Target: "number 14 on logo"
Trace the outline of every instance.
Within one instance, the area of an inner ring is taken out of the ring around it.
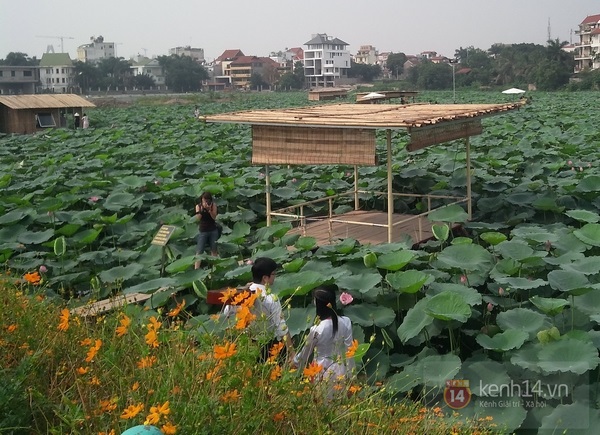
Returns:
[[[470,403],[471,397],[471,393],[468,380],[447,380],[444,392],[444,401],[451,409],[461,409],[465,407]]]

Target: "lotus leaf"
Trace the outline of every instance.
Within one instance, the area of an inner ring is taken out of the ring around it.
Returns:
[[[469,319],[471,315],[471,309],[461,294],[450,291],[444,291],[428,299],[425,309],[425,313],[437,319],[447,321],[454,320],[463,323]]]
[[[559,291],[576,295],[579,295],[592,290],[591,284],[583,273],[570,270],[554,270],[548,273],[548,282],[552,288]]]
[[[464,379],[469,380],[471,392],[475,395],[480,396],[481,394],[481,386],[493,384],[494,385],[502,385],[509,384],[511,380],[507,372],[506,367],[502,363],[485,358],[485,360],[469,359],[463,362],[460,373],[460,379]]]
[[[28,231],[20,233],[17,237],[17,241],[18,241],[24,244],[40,244],[47,241],[53,237],[54,233],[54,229],[48,229],[48,230],[36,232]]]
[[[296,248],[302,251],[308,251],[312,249],[316,246],[317,240],[313,237],[303,236],[298,239],[295,244]]]
[[[178,259],[166,266],[165,271],[170,274],[178,273],[186,270],[193,266],[195,262],[195,256],[188,256]]]
[[[383,269],[390,271],[397,271],[401,269],[409,263],[415,256],[414,252],[403,250],[399,251],[384,254],[379,256],[377,260],[377,267]]]
[[[484,334],[481,334],[476,337],[476,341],[485,349],[493,350],[499,352],[520,348],[528,338],[529,334],[526,332],[518,330],[507,330],[503,332],[496,334],[492,337]]]
[[[535,334],[535,333],[543,328],[549,327],[550,321],[545,315],[526,308],[515,308],[499,313],[496,318],[496,321],[499,327],[506,331],[513,329],[516,330],[521,330],[528,333],[531,340]]]
[[[450,230],[448,225],[446,224],[438,225],[440,224],[433,224],[431,228],[434,236],[438,241],[444,242],[448,239]]]
[[[401,374],[405,374],[405,381],[411,379],[410,384],[417,385],[423,385],[430,388],[437,388],[441,389],[445,386],[445,382],[454,378],[461,368],[461,359],[457,356],[450,353],[445,355],[433,355],[422,358],[405,367]],[[408,391],[404,389],[399,391]],[[393,390],[394,388],[390,385]]]
[[[387,281],[393,289],[402,293],[414,293],[420,290],[430,277],[429,275],[417,270],[408,270],[397,272],[389,273],[385,276]]]
[[[570,372],[578,374],[582,374],[597,367],[600,362],[598,351],[592,343],[578,340],[566,337],[560,340],[551,342],[543,346],[539,353],[539,366],[545,373],[566,372]]]
[[[577,401],[571,404],[560,404],[556,406],[549,415],[544,416],[541,421],[539,434],[548,433],[569,432],[586,434],[592,434],[600,424],[600,415],[597,409],[591,409],[586,397],[586,402]]]
[[[546,298],[538,296],[534,296],[529,299],[539,310],[548,315],[553,316],[558,314],[563,311],[564,307],[569,305],[569,302],[567,300],[558,298]]]
[[[594,223],[588,223],[581,228],[573,231],[574,235],[585,244],[598,247],[600,244],[600,224]]]
[[[352,321],[352,322],[360,325],[364,327],[375,326],[382,328],[391,324],[395,319],[395,312],[389,308],[367,303],[347,306],[344,310],[344,314],[348,316]]]
[[[453,292],[459,294],[464,301],[471,306],[475,306],[482,303],[482,297],[480,293],[473,288],[458,284],[449,283],[445,283],[433,282],[429,287],[427,291],[427,296],[434,296],[443,292]]]
[[[452,204],[454,205],[445,206],[432,211],[428,216],[428,219],[433,222],[449,222],[447,223],[466,222],[468,219],[468,215],[462,207],[456,204]]]
[[[566,270],[571,270],[587,275],[592,275],[600,273],[600,256],[587,256],[589,257],[579,258],[571,263],[564,264],[563,268]]]
[[[117,266],[110,269],[104,271],[99,274],[101,280],[106,283],[114,283],[121,280],[125,281],[132,278],[145,268],[144,266],[138,263],[132,263],[126,266]]]
[[[488,417],[502,427],[502,433],[511,433],[520,427],[527,417],[527,411],[522,405],[514,406],[507,406],[507,397],[485,397],[474,400],[474,411],[478,418],[484,419]]]
[[[315,288],[323,284],[325,281],[322,275],[317,272],[311,271],[305,271],[303,270],[294,274],[285,274],[278,277],[273,287],[273,292],[277,294],[280,297],[285,297],[293,294],[298,295],[305,295]]]
[[[457,268],[463,270],[472,271],[476,270],[489,271],[492,267],[492,255],[484,248],[478,245],[472,244],[463,244],[461,245],[452,245],[445,248],[438,256],[438,260],[443,264],[451,268]]]
[[[499,278],[495,281],[499,284],[510,287],[511,289],[524,290],[528,290],[541,287],[548,284],[547,282],[541,279],[535,279],[522,278],[514,277],[516,278],[509,277],[504,278]]]
[[[377,273],[365,273],[358,275],[345,275],[339,278],[336,283],[341,289],[358,291],[362,293],[366,293],[373,288],[381,284],[381,276]]]
[[[433,317],[426,315],[425,308],[427,305],[429,298],[423,298],[416,303],[407,313],[397,331],[398,336],[403,343],[405,343],[420,334],[426,326],[430,325],[434,321]]]
[[[600,220],[600,216],[598,213],[591,211],[578,209],[576,210],[569,210],[565,212],[566,215],[578,221],[588,223],[598,223]]]
[[[286,321],[290,334],[292,337],[302,333],[312,326],[315,320],[315,311],[314,307],[308,307],[304,308],[291,308],[289,312],[289,316]]]
[[[14,224],[20,221],[25,218],[28,214],[26,209],[16,209],[8,212],[0,216],[0,225],[9,225]]]
[[[580,192],[596,192],[600,191],[600,176],[596,175],[587,175],[582,179],[580,180],[577,186],[576,190]]]
[[[486,232],[480,235],[480,238],[486,242],[493,246],[495,246],[502,242],[503,242],[507,239],[506,235],[503,234],[498,232],[490,231],[492,232]]]

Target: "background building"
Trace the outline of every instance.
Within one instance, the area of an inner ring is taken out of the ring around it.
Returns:
[[[205,61],[204,54],[204,48],[193,48],[190,46],[185,46],[183,47],[177,47],[169,49],[169,55],[173,55],[182,56],[184,55],[190,57],[195,61],[203,65]]]
[[[361,45],[357,53],[354,57],[354,61],[357,63],[373,65],[377,64],[378,58],[378,51],[371,45]]]
[[[27,94],[34,94],[39,81],[39,68],[36,66],[0,66],[0,95]]]
[[[600,14],[588,16],[579,25],[579,29],[575,33],[579,36],[580,40],[575,49],[575,67],[574,72],[577,73],[587,69],[596,69],[600,68]]]
[[[307,47],[304,51],[304,69],[306,84],[309,88],[320,87],[332,87],[336,86],[336,81],[347,78],[347,73],[351,66],[351,55],[347,48],[349,44],[337,38],[330,37],[326,34],[315,34],[310,41],[304,43]]]
[[[77,48],[77,60],[84,62],[96,63],[102,59],[115,57],[115,42],[104,42],[103,36],[96,37],[92,36],[89,44],[82,45]]]
[[[40,81],[40,92],[45,93],[72,93],[75,85],[74,80],[75,73],[72,61],[68,53],[44,53],[40,61],[39,67]]]

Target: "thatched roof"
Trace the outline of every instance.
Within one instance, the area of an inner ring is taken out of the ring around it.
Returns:
[[[12,109],[18,110],[23,109],[40,109],[63,108],[72,108],[95,107],[95,105],[84,98],[74,94],[34,94],[30,95],[0,95],[0,104],[4,105]]]
[[[473,120],[486,116],[493,115],[520,108],[524,103],[518,102],[509,104],[411,104],[407,105],[387,104],[366,105],[362,104],[337,104],[295,108],[264,110],[255,110],[212,115],[200,117],[207,122],[238,123],[257,125],[288,126],[366,128],[371,129],[398,129],[403,128],[407,129],[439,124]]]

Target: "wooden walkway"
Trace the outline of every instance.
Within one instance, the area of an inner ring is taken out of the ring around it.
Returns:
[[[388,242],[388,227],[374,225],[387,225],[387,213],[383,212],[358,210],[334,216],[331,223],[332,231],[330,239],[329,226],[329,221],[326,217],[316,221],[308,221],[304,228],[300,227],[293,228],[288,234],[300,234],[316,238],[318,246],[328,245],[346,238],[352,238],[363,244],[369,244],[376,245]],[[431,222],[425,217],[417,218],[413,215],[393,214],[393,222],[397,223],[412,217],[412,219],[393,227],[392,242],[405,242],[412,246],[423,242],[434,236],[431,230]],[[347,220],[363,223],[357,224],[337,222],[341,220]],[[419,219],[421,223],[421,235],[419,238]]]

